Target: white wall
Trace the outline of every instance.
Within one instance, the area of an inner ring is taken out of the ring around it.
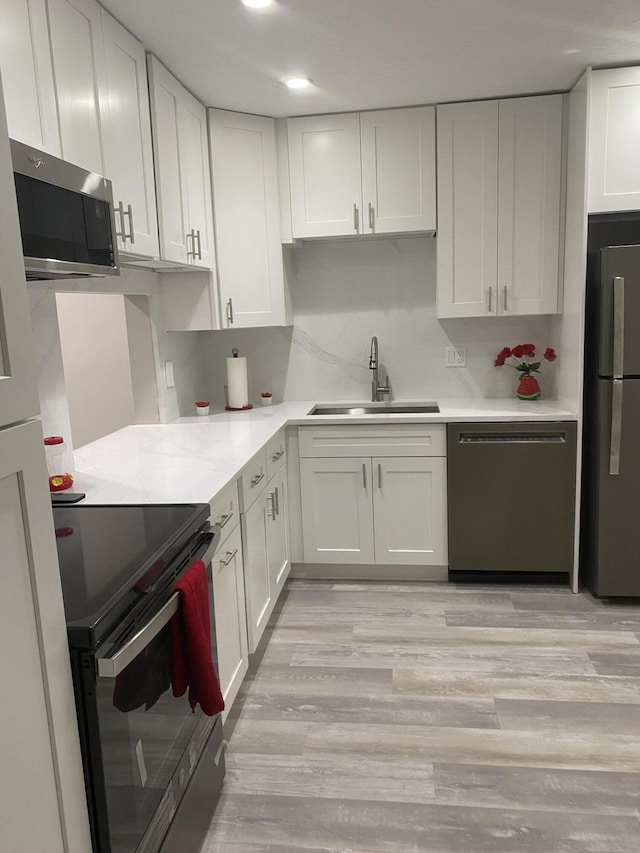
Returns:
[[[56,300],[66,390],[74,447],[79,447],[133,423],[135,415],[124,297],[119,294],[57,293]]]
[[[394,398],[423,400],[473,396],[506,397],[514,395],[517,382],[514,369],[493,367],[494,356],[505,345],[533,342],[542,350],[548,346],[559,348],[560,317],[486,318],[437,321],[435,314],[436,274],[436,238],[407,238],[305,243],[293,252],[296,276],[292,293],[294,320],[293,327],[200,333],[202,357],[208,381],[208,398],[221,403],[225,381],[225,358],[235,346],[248,358],[250,398],[255,405],[262,390],[271,390],[277,400],[361,400],[370,398],[371,372],[368,365],[371,336],[377,334],[381,362],[390,375]],[[467,346],[467,368],[445,368],[445,346]],[[558,360],[555,365],[544,364],[540,381],[544,397],[555,398]]]

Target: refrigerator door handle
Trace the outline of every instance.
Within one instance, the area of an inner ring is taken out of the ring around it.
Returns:
[[[613,288],[614,310],[613,323],[614,327],[613,346],[613,379],[622,379],[624,372],[624,292],[625,278],[616,275],[613,279]]]
[[[612,402],[611,425],[609,475],[618,475],[620,471],[620,455],[622,424],[623,381],[623,380],[616,377],[612,384]]]

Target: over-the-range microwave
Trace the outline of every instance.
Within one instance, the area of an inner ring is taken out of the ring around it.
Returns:
[[[11,139],[11,150],[27,280],[40,280],[115,275],[119,274],[111,182],[100,175],[86,171],[70,163]]]

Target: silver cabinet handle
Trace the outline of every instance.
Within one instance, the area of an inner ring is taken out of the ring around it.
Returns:
[[[197,240],[197,256],[199,260],[202,260],[201,236],[201,234],[200,229],[195,232]]]
[[[382,487],[382,470],[381,463],[378,463],[378,487],[381,491]]]
[[[234,324],[233,307],[232,302],[232,298],[229,298],[227,302],[226,311],[227,317],[227,321],[230,325]]]
[[[359,233],[359,210],[355,202],[353,205],[353,226],[355,231]]]
[[[221,566],[225,567],[229,565],[238,552],[238,548],[236,548],[231,551],[227,551],[225,556],[226,558],[220,560]]]
[[[114,209],[114,214],[118,212],[120,219],[120,231],[116,230],[115,234],[117,238],[121,238],[126,243],[127,235],[124,228],[124,218],[125,214],[124,205],[121,200]]]
[[[274,491],[275,499],[275,511],[276,515],[280,515],[279,500],[279,492],[277,486]]]
[[[186,252],[187,258],[191,256],[195,259],[196,255],[195,246],[195,235],[192,229],[186,236],[186,242],[187,250]],[[192,245],[192,250],[190,251],[188,247],[189,239],[191,237]]]
[[[621,379],[624,374],[624,317],[625,313],[624,300],[624,296],[625,278],[617,276],[613,278],[613,289],[614,309],[613,324],[614,328],[613,349],[613,379]]]
[[[366,491],[367,487],[366,466],[366,463],[362,464],[363,483],[363,487]]]
[[[129,229],[129,234],[125,236],[126,240],[127,236],[133,245],[135,242],[135,236],[133,219],[132,208],[131,203],[127,207],[126,215],[128,216],[130,228]],[[124,228],[124,222],[123,225]]]
[[[375,229],[375,211],[373,206],[369,201],[368,207],[369,227],[372,233]]]
[[[615,378],[612,384],[612,401],[611,424],[610,454],[609,471],[609,475],[619,475],[620,471],[620,455],[621,445],[622,423],[623,385],[623,379]]]
[[[507,305],[508,291],[508,287],[505,285],[503,289],[503,310],[506,312],[508,309]]]
[[[270,509],[267,507],[268,516],[271,520],[275,521],[277,516],[275,502],[275,494],[276,493],[272,492],[265,496],[268,502],[269,500],[271,504]]]
[[[220,519],[217,523],[220,528],[223,528],[230,520],[234,514],[232,510],[230,512],[222,515]]]
[[[488,291],[488,313],[492,313],[492,288],[493,287],[489,286]]]
[[[256,475],[251,479],[250,484],[253,487],[257,485],[264,477],[265,476],[264,472]]]
[[[277,461],[283,456],[285,451],[281,449],[281,450],[276,453],[272,455],[272,460],[273,462]]]

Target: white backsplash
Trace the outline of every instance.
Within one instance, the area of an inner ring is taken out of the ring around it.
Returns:
[[[436,239],[425,237],[306,243],[293,251],[297,279],[292,289],[294,325],[290,327],[200,333],[200,343],[208,384],[208,397],[221,403],[225,381],[225,358],[235,346],[248,360],[250,401],[258,405],[261,391],[271,390],[276,400],[364,400],[370,397],[372,375],[368,365],[371,336],[378,336],[380,363],[389,374],[393,397],[400,399],[440,399],[444,397],[512,397],[518,380],[515,371],[507,367],[497,369],[492,365],[496,354],[503,346],[532,342],[542,351],[548,346],[558,347],[561,320],[559,316],[437,320],[435,312],[436,288]],[[467,367],[445,368],[445,346],[467,347]],[[556,366],[544,363],[540,382],[545,398],[554,399]]]

